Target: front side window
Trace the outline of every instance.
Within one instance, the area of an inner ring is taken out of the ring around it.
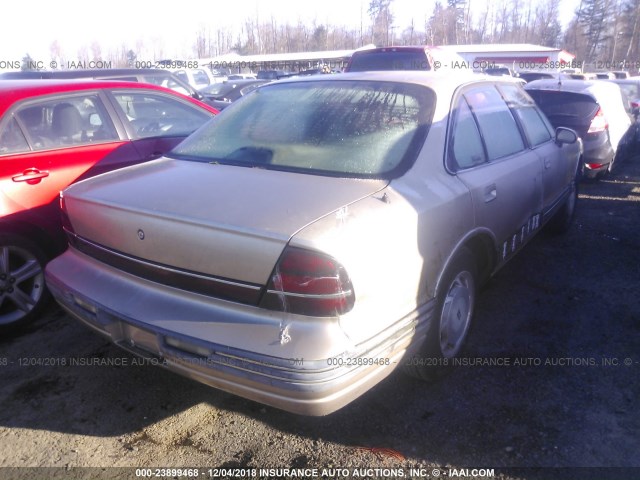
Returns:
[[[537,146],[552,140],[551,127],[541,114],[532,99],[523,91],[518,87],[514,85],[503,85],[499,87],[505,99],[518,118],[523,129],[529,141],[532,146]]]
[[[489,161],[499,159],[519,152],[524,150],[524,143],[520,131],[510,110],[498,91],[493,85],[475,88],[465,93],[464,97],[469,105],[478,123],[479,128],[485,143]]]
[[[34,151],[40,150],[91,144],[118,140],[119,138],[111,119],[97,95],[78,95],[33,103],[21,107],[16,111],[15,116]]]
[[[125,92],[112,92],[137,137],[144,138],[163,136],[187,136],[206,122],[211,117],[205,111],[181,101],[161,94],[139,91],[127,91]]]
[[[172,152],[172,156],[188,160],[342,176],[389,177],[397,175],[413,163],[424,141],[433,116],[435,97],[433,90],[415,85],[389,82],[337,81],[294,82],[268,85],[252,93],[200,131],[190,137]]]

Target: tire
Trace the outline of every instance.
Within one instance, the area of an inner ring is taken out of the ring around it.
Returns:
[[[405,373],[426,381],[433,381],[446,373],[451,365],[451,360],[458,356],[463,347],[472,321],[477,291],[477,262],[471,251],[463,247],[456,255],[447,268],[441,279],[441,287],[437,296],[435,315],[428,328],[425,341],[420,352],[408,360],[404,366]]]
[[[13,331],[23,327],[35,319],[47,303],[50,297],[46,288],[44,277],[44,268],[48,260],[43,252],[35,243],[24,237],[11,234],[0,234],[0,332],[4,333]]]
[[[571,184],[571,190],[569,195],[562,206],[549,222],[548,229],[551,233],[558,234],[563,234],[567,232],[571,226],[574,218],[578,196],[578,173]]]

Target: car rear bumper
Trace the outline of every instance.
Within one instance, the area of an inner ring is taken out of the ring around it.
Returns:
[[[285,328],[273,312],[189,293],[138,278],[110,267],[71,248],[47,266],[46,277],[49,288],[56,299],[70,314],[107,337],[123,349],[184,376],[225,391],[288,411],[306,415],[326,415],[348,404],[378,383],[399,365],[407,352],[412,353],[421,342],[433,312],[435,302],[430,302],[358,345],[349,344],[336,319],[311,320],[303,318],[300,326],[293,317]],[[335,343],[324,348],[329,354],[319,357],[317,353],[306,355],[310,348],[295,340],[302,337],[305,341],[326,343],[332,339]],[[219,334],[220,342],[212,338],[212,332]],[[257,313],[265,318],[251,317]],[[274,335],[264,335],[271,330]]]
[[[607,170],[615,155],[615,153],[608,139],[608,135],[600,135],[595,139],[591,140],[587,139],[584,142],[584,149],[583,156],[585,168],[584,176],[591,178],[595,177],[601,172]]]

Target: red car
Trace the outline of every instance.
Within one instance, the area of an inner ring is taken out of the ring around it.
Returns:
[[[165,88],[139,83],[104,81],[0,80],[0,331],[6,331],[28,323],[39,312],[48,297],[44,281],[44,266],[46,261],[64,250],[66,242],[62,233],[58,201],[59,192],[75,181],[121,167],[157,158],[171,149],[191,133],[212,118],[219,111],[203,103]]]

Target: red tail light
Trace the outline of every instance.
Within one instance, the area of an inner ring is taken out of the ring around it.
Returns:
[[[288,247],[284,252],[274,270],[260,305],[265,308],[310,316],[333,316],[343,314],[352,309],[355,299],[352,284],[344,268],[335,259],[323,254],[298,248]]]
[[[585,163],[585,167],[591,170],[594,170],[602,167],[606,164],[594,163]]]
[[[587,133],[596,133],[606,131],[608,128],[608,124],[603,112],[600,107],[591,122]]]

